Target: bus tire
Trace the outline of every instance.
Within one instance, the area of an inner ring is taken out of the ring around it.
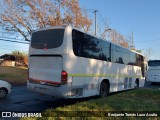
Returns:
[[[139,79],[136,79],[135,84],[135,88],[139,88]]]
[[[6,88],[0,88],[0,99],[4,99],[7,95],[8,92]]]
[[[106,97],[109,93],[109,86],[106,82],[102,82],[100,86],[100,91],[99,96],[102,97]]]

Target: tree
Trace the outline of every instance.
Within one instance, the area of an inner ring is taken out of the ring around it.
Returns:
[[[109,33],[111,34],[109,35],[112,42],[116,43],[124,47],[128,48],[129,46],[127,39],[125,37],[115,30],[111,30]]]
[[[151,56],[152,56],[154,52],[151,48],[148,48],[144,50],[144,55],[146,60],[149,61]]]
[[[67,24],[71,24],[76,27],[86,32],[89,31],[90,28],[92,24],[92,20],[88,17],[87,11],[85,9],[81,9],[79,5],[78,0],[0,0],[0,9],[1,7],[0,16],[0,30],[3,30],[8,32],[9,33],[19,36],[19,35],[23,36],[26,41],[29,41],[30,39],[31,34],[34,30],[46,27],[58,26],[62,26]],[[114,30],[110,30],[110,37],[112,41],[121,45],[128,48],[128,44],[124,36]],[[100,26],[99,29],[101,29],[99,35],[104,38],[106,38],[106,33],[108,28],[110,28],[106,21],[105,26]]]
[[[1,7],[0,16],[0,25],[1,29],[8,31],[10,33],[18,33],[23,36],[25,40],[29,41],[31,33],[35,30],[40,28],[47,27],[55,26],[59,26],[67,24],[71,24],[78,28],[85,30],[83,31],[88,31],[90,26],[91,26],[92,22],[87,16],[87,13],[85,9],[81,9],[79,6],[78,0],[1,0],[0,3],[0,9]]]
[[[13,50],[11,54],[15,56],[16,60],[16,64],[20,63],[22,67],[23,66],[28,66],[28,54],[27,53],[16,50],[14,52]]]

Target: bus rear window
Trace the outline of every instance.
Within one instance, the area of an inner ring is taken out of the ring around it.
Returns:
[[[148,61],[148,66],[160,66],[160,60],[150,60],[152,61]]]
[[[48,29],[50,30],[46,30],[35,32],[32,34],[31,43],[31,47],[37,49],[47,49],[56,48],[61,46],[63,42],[64,33],[64,29]]]

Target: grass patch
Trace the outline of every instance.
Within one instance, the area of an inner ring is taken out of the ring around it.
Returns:
[[[0,66],[0,80],[2,80],[6,81],[10,83],[14,86],[21,85],[25,85],[27,81],[28,77],[27,76],[27,69],[25,68],[14,67]]]
[[[93,119],[98,120],[103,118],[110,119],[121,119],[119,120],[128,119],[139,119],[146,120],[144,119],[155,120],[160,119],[160,118],[156,117],[111,117],[107,117],[106,114],[108,115],[108,112],[116,112],[120,113],[123,112],[123,113],[127,112],[131,112],[135,113],[140,112],[144,113],[144,111],[147,112],[155,112],[159,111],[158,115],[159,114],[160,116],[160,90],[151,89],[147,89],[141,88],[142,89],[137,89],[129,91],[127,91],[116,93],[104,98],[95,98],[88,100],[80,99],[76,101],[78,102],[72,105],[67,105],[63,107],[59,107],[55,109],[50,109],[46,110],[43,114],[44,117],[45,115],[46,117],[41,118],[36,118],[34,119],[43,120],[49,120],[54,118],[55,119],[76,119]],[[89,116],[87,117],[83,117],[83,115],[85,116]],[[47,116],[51,116],[49,117],[47,117]]]

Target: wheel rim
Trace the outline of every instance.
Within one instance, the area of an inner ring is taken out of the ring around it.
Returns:
[[[7,93],[6,94],[6,90],[1,89],[0,92],[0,97],[1,99],[5,97]]]

